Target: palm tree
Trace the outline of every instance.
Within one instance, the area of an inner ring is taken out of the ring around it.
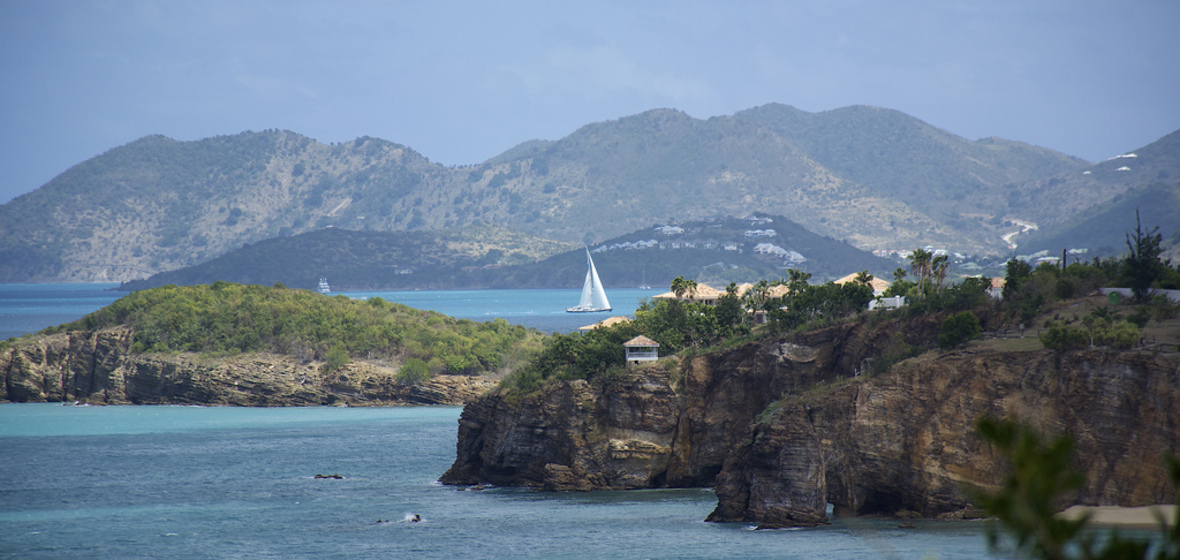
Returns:
[[[794,295],[805,290],[808,286],[807,280],[811,278],[812,274],[803,272],[792,268],[787,270],[788,276],[788,291],[790,295]]]
[[[936,282],[936,293],[940,296],[949,267],[948,256],[944,254],[935,256],[932,258],[930,266],[934,278]]]
[[[931,260],[933,256],[931,252],[918,248],[913,251],[909,257],[911,264],[911,271],[918,279],[918,297],[923,297],[925,290],[925,283],[930,271]]]
[[[871,286],[874,278],[867,270],[858,273],[854,281],[855,283]]]
[[[688,290],[687,282],[683,276],[677,276],[671,283],[670,289],[676,297],[677,299],[681,299],[686,291]]]

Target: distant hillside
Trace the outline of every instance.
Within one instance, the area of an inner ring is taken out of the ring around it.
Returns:
[[[478,166],[448,167],[435,164],[406,146],[368,137],[329,146],[292,132],[269,130],[181,143],[161,136],[146,137],[74,166],[39,189],[0,206],[0,282],[53,281],[124,281],[198,264],[246,244],[332,227],[361,231],[440,231],[477,223],[493,224],[540,237],[582,244],[594,244],[654,224],[760,212],[783,216],[818,234],[845,241],[860,249],[904,249],[927,244],[968,253],[1004,253],[1002,218],[1040,214],[1012,201],[1040,201],[1041,177],[1080,172],[1086,163],[1045,149],[994,139],[971,142],[895,111],[860,106],[812,114],[781,105],[768,105],[733,115],[700,120],[675,110],[661,109],[585,126],[562,139],[528,141]]]
[[[154,275],[146,280],[127,282],[119,289],[136,290],[169,284],[188,285],[221,281],[268,285],[279,282],[290,287],[313,288],[320,276],[328,278],[334,289],[575,288],[582,285],[586,271],[585,250],[550,244],[542,247],[564,251],[537,262],[525,262],[523,256],[484,244],[480,251],[456,252],[448,235],[432,232],[360,232],[330,229],[256,243],[196,266]],[[678,275],[715,285],[784,277],[787,266],[811,272],[818,283],[864,269],[885,277],[897,266],[892,261],[877,258],[837,240],[816,235],[780,216],[762,216],[752,219],[724,218],[688,222],[637,231],[591,247],[598,272],[609,287],[666,286]]]
[[[970,141],[893,110],[867,106],[854,106],[818,113],[810,113],[780,104],[771,104],[737,113],[733,118],[761,123],[798,146],[824,167],[856,183],[873,186],[881,192],[945,223],[960,228],[972,228],[974,220],[964,219],[979,213],[993,213],[994,209],[984,205],[970,205],[968,195],[995,192],[1009,183],[1076,170],[1089,165],[1086,161],[1047,149],[996,138]]]
[[[407,285],[402,279],[429,285],[452,277],[466,267],[519,264],[534,261],[572,250],[575,246],[532,237],[500,228],[483,226],[443,232],[414,231],[404,232],[365,232],[331,228],[288,237],[270,239],[238,249],[198,265],[160,273],[145,279],[126,282],[119,288],[126,291],[139,290],[171,284],[180,285],[210,284],[217,281],[267,285],[281,283],[292,288],[315,289],[320,278],[327,278],[335,289],[373,289]]]
[[[1107,203],[1116,203],[1116,197],[1133,189],[1157,183],[1169,183],[1180,180],[1180,129],[1150,144],[1087,167],[1008,185],[999,193],[977,193],[970,197],[974,204],[1007,207],[1005,215],[1035,223],[1042,228],[1053,229],[1071,222],[1088,209],[1095,209],[1088,214],[1101,213]]]
[[[1053,228],[1038,231],[1023,239],[1018,252],[1029,253],[1045,250],[1057,256],[1064,249],[1087,249],[1082,258],[1119,256],[1127,253],[1126,235],[1135,230],[1137,210],[1143,227],[1146,232],[1158,226],[1166,245],[1176,245],[1180,237],[1180,183],[1156,183],[1134,188],[1114,196],[1111,200],[1091,208],[1079,215]]]

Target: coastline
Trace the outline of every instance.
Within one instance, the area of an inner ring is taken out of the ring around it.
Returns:
[[[1144,529],[1158,529],[1160,516],[1170,526],[1175,526],[1177,509],[1176,505],[1166,504],[1159,504],[1141,507],[1093,506],[1074,505],[1057,514],[1062,518],[1072,520],[1086,514],[1090,515],[1090,523],[1096,526]]]

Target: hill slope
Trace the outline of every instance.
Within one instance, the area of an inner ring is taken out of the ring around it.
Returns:
[[[674,110],[661,109],[585,126],[559,141],[528,141],[479,166],[447,167],[435,164],[406,146],[368,137],[329,146],[291,132],[270,130],[183,143],[152,135],[76,165],[41,188],[0,206],[0,282],[128,280],[203,262],[244,244],[333,226],[363,231],[442,230],[482,221],[565,242],[593,243],[658,223],[761,212],[784,216],[812,231],[867,249],[902,249],[931,244],[967,252],[1003,252],[995,227],[963,219],[964,210],[994,217],[1011,210],[997,183],[1039,185],[1034,179],[1085,166],[1084,162],[1047,150],[999,140],[970,142],[895,111],[858,107],[813,114],[775,104],[726,117],[699,120]]]
[[[126,282],[120,290],[137,290],[170,284],[189,285],[220,281],[268,285],[279,283],[295,288],[314,288],[319,277],[328,277],[334,289],[580,288],[586,272],[585,251],[554,243],[540,245],[547,252],[509,253],[507,247],[522,244],[518,238],[504,237],[516,245],[485,242],[477,246],[468,240],[500,230],[485,228],[467,228],[460,233],[414,232],[355,232],[335,228],[256,243],[195,266],[157,274],[145,280]],[[666,286],[678,275],[713,285],[784,277],[787,266],[811,272],[818,282],[866,269],[885,277],[896,265],[892,261],[881,259],[836,240],[819,236],[780,216],[762,216],[757,219],[732,218],[687,222],[661,229],[646,228],[591,247],[598,271],[610,288],[641,285]],[[772,253],[760,254],[754,247],[764,243],[797,253],[806,260],[789,261]],[[747,238],[746,231],[776,232],[770,237]]]
[[[1110,200],[1092,207],[1058,226],[1034,233],[1023,240],[1020,247],[1021,253],[1045,250],[1058,255],[1062,249],[1087,249],[1086,258],[1118,256],[1127,253],[1126,235],[1136,229],[1135,217],[1138,210],[1144,232],[1158,226],[1166,246],[1176,245],[1180,234],[1180,183],[1154,183],[1131,189],[1116,195]]]

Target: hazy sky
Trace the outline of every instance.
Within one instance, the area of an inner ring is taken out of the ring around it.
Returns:
[[[291,1],[110,1],[0,0],[0,204],[38,187],[76,163],[151,133],[186,140],[272,128],[288,129],[328,143],[369,135],[405,144],[440,164],[478,163],[530,138],[559,139],[583,125],[662,107],[678,108],[699,119],[775,102],[817,112],[860,103],[896,109],[969,139],[996,136],[1036,144],[1095,161],[1146,145],[1180,126],[1180,2],[1059,0],[734,2],[730,1]]]

